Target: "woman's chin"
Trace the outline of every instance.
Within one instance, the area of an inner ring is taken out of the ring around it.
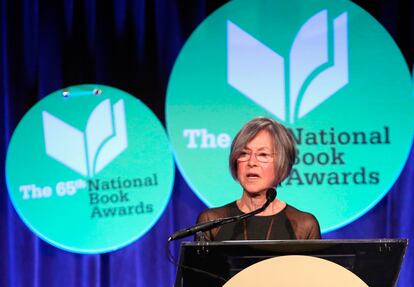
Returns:
[[[256,188],[258,189],[244,189],[245,192],[250,196],[259,196],[265,194],[265,193],[267,189],[262,189]]]

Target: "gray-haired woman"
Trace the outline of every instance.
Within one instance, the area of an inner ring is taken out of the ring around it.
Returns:
[[[233,178],[239,182],[243,189],[242,197],[235,201],[222,207],[207,209],[200,214],[197,221],[199,223],[219,218],[233,216],[250,212],[259,208],[266,202],[266,191],[270,188],[278,186],[289,174],[295,161],[296,155],[295,142],[292,135],[284,126],[272,119],[264,117],[257,117],[245,124],[233,140],[229,160],[229,166]],[[276,198],[264,211],[246,220],[221,226],[204,233],[205,240],[219,241],[228,240],[260,240],[321,239],[319,224],[313,215],[299,210]]]

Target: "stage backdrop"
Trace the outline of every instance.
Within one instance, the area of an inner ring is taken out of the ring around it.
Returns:
[[[0,76],[2,122],[1,129],[2,138],[1,145],[2,169],[4,169],[7,149],[12,135],[21,119],[36,103],[55,91],[70,86],[95,83],[120,89],[134,96],[150,109],[164,126],[169,125],[165,110],[168,82],[172,73],[172,69],[185,42],[204,19],[223,5],[227,1],[137,1],[118,0],[114,1],[3,1],[1,3]],[[167,260],[166,239],[174,231],[193,224],[198,213],[206,207],[207,200],[200,200],[194,184],[191,189],[180,170],[176,168],[171,197],[166,196],[166,206],[155,225],[150,225],[141,232],[142,227],[137,225],[138,240],[118,250],[98,255],[73,253],[71,248],[59,249],[37,237],[25,224],[12,205],[6,186],[5,178],[1,176],[0,209],[0,253],[3,259],[0,265],[0,286],[140,286],[172,286],[175,276],[175,267]],[[411,210],[414,200],[412,193],[414,186],[414,153],[412,149],[401,174],[387,195],[373,208],[356,221],[338,229],[327,227],[323,238],[357,239],[378,238],[405,238],[414,239],[414,223]],[[392,36],[401,50],[409,68],[413,65],[413,22],[414,4],[388,0],[380,4],[369,1],[354,1],[379,21]],[[399,286],[413,286],[414,253],[409,245],[400,276]],[[25,144],[28,154],[36,141],[27,137]],[[173,253],[177,258],[179,241],[169,245]],[[229,24],[233,32],[244,33],[239,28]],[[137,167],[132,165],[126,168],[132,175]],[[394,154],[388,153],[380,156],[392,159]],[[370,67],[381,71],[384,66]]]

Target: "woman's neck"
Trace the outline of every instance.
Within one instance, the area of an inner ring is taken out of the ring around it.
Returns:
[[[253,194],[248,192],[244,191],[242,196],[237,202],[238,207],[242,212],[247,213],[258,209],[264,205],[266,201],[266,191]],[[282,210],[286,205],[285,203],[277,199],[275,199],[266,209],[266,210],[256,215],[263,216],[274,215]]]

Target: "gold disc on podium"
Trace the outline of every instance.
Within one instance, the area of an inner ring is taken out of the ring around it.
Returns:
[[[291,256],[281,256],[261,261],[246,268],[230,279],[223,287],[238,287],[249,286],[262,287],[266,286],[293,287],[305,286],[310,287],[367,287],[368,285],[352,272],[337,264],[327,260],[315,257],[309,256],[289,255]]]

